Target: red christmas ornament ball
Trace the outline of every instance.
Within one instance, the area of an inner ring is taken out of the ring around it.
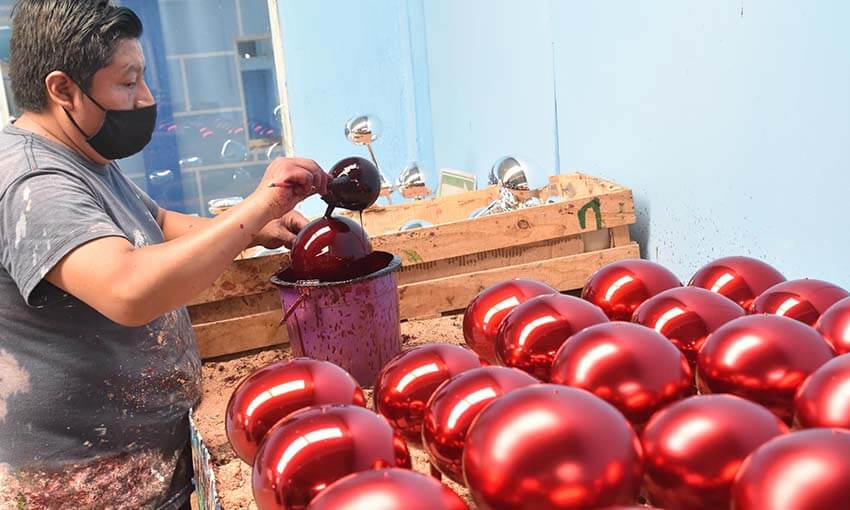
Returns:
[[[355,380],[343,369],[332,363],[305,358],[298,358],[290,360],[279,361],[261,368],[240,382],[230,397],[225,416],[225,428],[228,439],[235,452],[245,463],[252,464],[257,450],[268,431],[280,420],[295,411],[316,405],[337,404],[350,404],[365,406],[364,394]]]
[[[764,313],[782,316],[797,320],[808,325],[814,325],[823,313],[834,304],[850,295],[845,289],[824,281],[811,279],[799,279],[780,283],[766,290],[754,300],[750,310],[751,314],[759,314]]]
[[[372,247],[368,236],[360,225],[354,220],[344,217],[320,217],[307,224],[297,235],[291,251],[291,271],[297,280],[319,280],[324,282],[343,281],[363,276],[372,270],[369,256],[372,252]]]
[[[694,275],[688,285],[703,288],[731,299],[748,311],[754,299],[763,292],[774,285],[786,281],[785,277],[773,267],[762,261],[753,258],[741,256],[733,256],[718,259],[700,268]]]
[[[667,289],[683,286],[672,272],[658,264],[647,260],[629,259],[611,263],[597,270],[588,280],[583,289],[581,297],[599,306],[611,320],[629,321],[639,305],[651,297]]]
[[[850,353],[850,297],[839,300],[827,309],[820,317],[814,326],[820,334],[830,343],[837,354],[841,354]]]
[[[612,406],[583,390],[548,384],[540,384],[514,390],[490,403],[474,420],[469,430],[463,456],[464,476],[473,498],[479,508],[506,510],[520,509],[559,510],[593,508],[617,504],[630,504],[636,500],[640,487],[642,475],[640,444],[634,432],[622,415]]]
[[[793,433],[776,438],[761,446],[748,458],[740,469],[734,484],[732,506],[736,510],[760,510],[775,509],[816,510],[849,509],[850,503],[850,431],[840,429],[818,428]]]
[[[647,421],[652,414],[669,404],[693,393],[692,372],[684,355],[668,340],[656,331],[636,324],[621,322],[612,322],[589,327],[570,338],[557,353],[552,369],[552,382],[585,389],[611,404],[621,411],[632,424],[639,427]]]
[[[492,364],[497,363],[495,348],[496,337],[499,326],[506,315],[515,307],[533,297],[548,294],[558,294],[557,290],[542,282],[524,279],[515,279],[502,282],[492,286],[479,293],[469,304],[464,314],[463,323],[463,330],[465,341],[481,358]]]
[[[496,342],[496,353],[502,364],[523,370],[543,381],[549,380],[552,363],[556,352],[569,337],[587,327],[609,321],[600,308],[584,300],[572,296],[557,294],[551,294],[532,298],[516,307],[505,316],[497,333]]]
[[[811,374],[800,387],[795,398],[795,425],[802,428],[831,427],[850,429],[850,354],[843,354],[825,363]]]
[[[312,499],[327,486],[345,476],[360,471],[393,467],[411,468],[410,458],[406,443],[383,418],[365,408],[350,405],[314,407],[295,412],[279,422],[270,430],[257,453],[253,467],[252,484],[254,498],[259,510],[304,510]]]
[[[670,510],[725,510],[729,508],[732,486],[736,472],[747,456],[767,441],[788,431],[787,426],[763,406],[731,395],[693,396],[669,406],[652,417],[642,434],[646,473],[646,486],[651,503]]]
[[[667,290],[652,297],[639,306],[633,316],[632,321],[655,330],[666,337],[684,353],[691,365],[695,367],[697,354],[708,335],[729,321],[746,315],[745,310],[728,298],[699,287],[681,287]]]
[[[702,393],[732,393],[764,405],[785,421],[789,423],[793,413],[793,401],[797,389],[810,374],[833,357],[833,351],[827,342],[811,327],[786,317],[762,314],[735,319],[720,328],[709,337],[698,354],[698,384]]]
[[[484,367],[467,371],[457,375],[442,384],[434,393],[427,405],[422,432],[423,445],[433,464],[444,474],[456,482],[463,484],[462,463],[462,456],[468,430],[475,416],[491,402],[508,392],[518,388],[538,383],[537,379],[520,370],[506,367]]]
[[[335,482],[317,496],[310,504],[307,510],[468,510],[467,506],[459,496],[446,486],[432,478],[406,469],[389,468],[385,469],[359,472],[345,477]]]
[[[435,343],[418,346],[401,353],[388,362],[380,372],[375,388],[374,399],[376,410],[388,420],[390,424],[408,439],[414,441],[419,441],[427,402],[440,385],[454,376],[468,370],[481,367],[481,361],[474,352],[459,346]]]

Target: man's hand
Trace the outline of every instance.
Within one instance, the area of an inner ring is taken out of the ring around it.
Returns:
[[[307,224],[310,221],[298,211],[293,210],[282,217],[278,219],[273,220],[267,224],[255,235],[253,244],[261,246],[270,249],[276,249],[282,247],[291,248],[296,236]]]
[[[268,167],[259,185],[253,194],[270,208],[271,218],[281,218],[292,210],[295,205],[314,193],[326,194],[329,175],[323,171],[315,161],[308,159],[291,157],[293,158],[277,158]]]

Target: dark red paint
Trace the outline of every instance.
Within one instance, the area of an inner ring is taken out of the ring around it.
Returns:
[[[301,230],[294,241],[291,253],[291,266],[294,277],[299,280],[318,280],[325,282],[343,281],[370,274],[369,255],[373,252],[369,238],[361,226],[353,220],[343,217],[321,217],[312,221]]]
[[[329,173],[332,178],[328,185],[328,194],[323,198],[330,206],[359,211],[364,210],[376,202],[381,190],[381,181],[379,169],[369,160],[359,157],[348,157],[337,162],[331,169]]]

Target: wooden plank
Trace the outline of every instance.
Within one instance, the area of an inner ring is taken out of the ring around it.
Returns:
[[[411,219],[421,219],[436,225],[466,219],[473,210],[487,205],[498,197],[498,190],[494,185],[478,190],[456,195],[402,203],[388,206],[378,205],[370,208],[363,212],[363,225],[369,235],[374,236],[380,235],[390,232],[397,232],[400,226]],[[339,210],[334,213],[359,220],[359,213]]]
[[[391,205],[376,205],[363,212],[363,224],[368,234],[374,236],[398,231],[399,227],[409,220],[416,219],[424,220],[436,225],[464,220],[476,209],[487,205],[500,196],[497,186],[489,186],[476,191],[445,197],[440,197]],[[614,191],[622,191],[623,187],[583,173],[576,172],[550,177],[550,186],[527,192],[519,192],[518,195],[536,196],[544,201],[551,195],[559,195],[568,200],[586,196],[591,199],[594,193],[589,190]],[[347,211],[338,211],[334,213],[357,219],[360,214]]]
[[[562,291],[579,289],[594,270],[606,264],[620,259],[640,257],[637,244],[633,243],[625,246],[588,253],[582,253],[522,264],[468,273],[403,285],[399,286],[400,319],[404,320],[438,316],[443,313],[464,308],[475,295],[488,286],[512,278],[530,278],[544,281]],[[278,307],[274,310],[235,318],[194,325],[199,349],[203,358],[216,357],[288,342],[286,327],[278,327],[282,311]]]
[[[403,320],[431,316],[436,312],[446,312],[464,308],[474,296],[489,286],[501,281],[513,278],[529,278],[544,281],[562,291],[581,288],[592,272],[608,263],[627,258],[639,258],[639,249],[637,243],[599,251],[534,262],[517,266],[511,266],[416,283],[400,287],[400,316]]]
[[[628,225],[624,225],[616,227],[610,229],[611,235],[611,241],[610,246],[613,247],[623,246],[631,243],[630,231]]]
[[[631,191],[622,189],[589,199],[587,197],[500,214],[375,237],[371,241],[374,248],[399,255],[405,265],[416,264],[559,238],[585,232],[592,232],[598,228],[619,226],[634,223],[635,215]],[[195,305],[239,296],[266,292],[272,289],[269,278],[281,267],[289,263],[289,253],[235,261],[212,286],[197,296],[189,305]]]
[[[234,261],[211,286],[203,291],[190,302],[189,307],[241,296],[266,292],[274,288],[269,280],[279,269],[288,265],[290,260],[288,252],[281,254],[277,254]]]
[[[200,324],[245,316],[275,310],[280,310],[281,306],[279,295],[275,289],[264,293],[233,297],[218,301],[190,306],[188,310],[193,324]]]
[[[584,244],[581,235],[567,237],[519,246],[477,253],[414,265],[403,266],[397,274],[399,286],[443,277],[513,265],[523,264],[539,260],[554,258],[584,252]],[[217,301],[189,306],[189,312],[193,324],[199,324],[224,320],[280,309],[280,302],[277,290],[273,289],[257,294],[233,297]]]
[[[289,342],[286,327],[277,327],[281,317],[281,309],[243,317],[195,325],[194,329],[197,343],[202,359],[211,358]]]
[[[574,173],[564,174],[550,178],[549,192],[568,198],[572,198],[580,196],[592,196],[605,193],[622,191],[628,189],[618,184],[595,176],[577,172]]]
[[[611,246],[611,229],[601,229],[581,234],[584,246],[584,252],[590,252],[610,248]]]
[[[404,266],[398,271],[398,283],[403,285],[460,274],[486,270],[500,267],[523,264],[539,260],[554,258],[584,252],[584,245],[581,234],[523,245],[475,253],[429,262]]]
[[[391,252],[400,256],[405,264],[420,263],[506,247],[532,243],[596,230],[634,223],[635,215],[631,192],[626,189],[616,192],[603,194],[590,199],[586,197],[558,203],[525,209],[393,234],[373,238],[373,248]]]

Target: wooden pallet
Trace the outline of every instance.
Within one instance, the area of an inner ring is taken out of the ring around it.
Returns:
[[[427,318],[463,309],[478,292],[499,281],[517,277],[542,280],[562,291],[577,290],[596,269],[615,260],[639,257],[639,248],[630,238],[628,226],[636,221],[631,190],[617,184],[580,173],[572,173],[551,178],[548,187],[526,193],[544,201],[555,194],[564,201],[468,220],[471,212],[490,203],[499,193],[495,187],[452,196],[371,208],[363,213],[363,223],[372,240],[374,249],[396,253],[404,264],[398,273],[401,320]],[[202,356],[206,358],[236,353],[286,342],[286,327],[277,327],[282,314],[276,291],[268,280],[278,269],[288,264],[290,255],[285,253],[235,261],[216,282],[193,300],[189,308]],[[401,232],[397,229],[411,218],[432,222],[432,227]]]

